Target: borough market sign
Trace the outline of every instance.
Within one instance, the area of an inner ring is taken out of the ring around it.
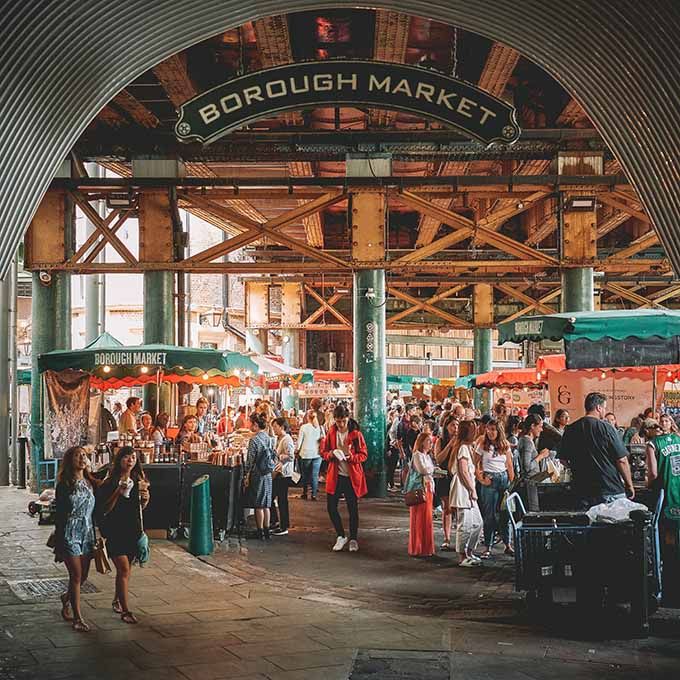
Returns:
[[[184,142],[197,141],[208,144],[252,121],[284,111],[322,106],[363,106],[399,110],[421,115],[451,125],[483,143],[500,142],[511,143],[517,140],[520,132],[514,107],[474,86],[438,71],[416,66],[361,60],[328,60],[296,63],[253,72],[226,82],[182,104],[175,131],[179,140]]]

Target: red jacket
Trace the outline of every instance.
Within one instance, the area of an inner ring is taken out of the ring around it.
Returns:
[[[350,480],[355,493],[359,498],[367,494],[367,488],[363,465],[367,458],[367,447],[363,436],[359,430],[353,430],[348,433],[347,445],[349,450],[348,463]],[[326,475],[326,494],[334,494],[339,474],[339,462],[332,452],[337,448],[337,425],[332,425],[321,446],[321,456],[329,463]]]

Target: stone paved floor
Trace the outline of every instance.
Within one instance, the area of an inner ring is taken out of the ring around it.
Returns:
[[[86,617],[94,629],[88,634],[76,634],[60,618],[57,598],[34,601],[20,597],[16,581],[66,576],[63,566],[54,564],[45,543],[51,527],[40,527],[26,512],[29,493],[0,488],[0,680],[76,678],[117,679],[137,675],[150,679],[334,680],[348,677],[356,654],[355,679],[422,678],[589,678],[677,678],[680,661],[679,619],[669,612],[655,624],[654,636],[644,640],[617,638],[604,629],[593,639],[584,639],[577,629],[547,631],[529,624],[510,586],[511,563],[501,558],[482,570],[461,570],[453,567],[449,556],[430,562],[405,557],[406,514],[397,500],[363,502],[361,553],[332,555],[323,504],[292,501],[293,531],[265,547],[252,541],[224,543],[212,557],[199,560],[189,555],[181,545],[153,540],[153,560],[147,568],[134,570],[131,585],[133,607],[140,617],[139,626],[128,626],[111,612],[113,578],[96,574],[91,579],[98,592],[84,595]],[[370,674],[358,663],[368,659]]]

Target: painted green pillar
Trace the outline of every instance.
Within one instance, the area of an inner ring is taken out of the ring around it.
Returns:
[[[581,267],[566,269],[562,272],[562,285],[561,308],[561,312],[585,312],[594,310],[594,271],[592,267]]]
[[[144,344],[174,344],[175,340],[174,289],[174,273],[165,271],[152,271],[144,273],[144,312],[143,316],[144,330]],[[155,385],[146,386],[144,390],[143,408],[149,411],[154,415],[159,412],[170,412],[171,404],[171,395],[170,384],[162,383],[160,389],[160,404],[158,400],[158,391]]]
[[[475,328],[473,333],[474,353],[473,372],[476,374],[485,373],[491,371],[493,362],[492,328]],[[489,412],[491,407],[491,391],[488,389],[475,389],[475,395],[476,407],[482,411],[482,414]]]
[[[387,482],[384,462],[386,427],[385,404],[387,387],[386,358],[386,321],[385,298],[386,294],[385,273],[383,269],[357,270],[354,275],[353,301],[354,349],[354,392],[355,414],[367,443],[368,457],[365,467],[369,496],[385,497],[387,493]]]
[[[71,341],[70,274],[61,273],[53,274],[50,283],[41,282],[39,272],[34,272],[32,276],[32,343],[31,348],[32,368],[31,435],[31,490],[37,490],[37,475],[38,461],[44,460],[44,422],[42,405],[42,381],[38,369],[38,355],[57,349],[70,349]]]

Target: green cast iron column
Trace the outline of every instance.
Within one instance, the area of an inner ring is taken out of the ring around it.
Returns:
[[[492,342],[492,328],[474,328],[474,355],[473,372],[476,374],[485,373],[492,370],[493,355]],[[490,390],[486,389],[475,390],[476,406],[481,410],[483,414],[490,411]]]
[[[594,310],[594,271],[592,267],[566,269],[562,273],[562,285],[561,312],[585,312]]]
[[[44,425],[42,403],[42,383],[38,368],[38,355],[57,349],[71,349],[70,275],[65,273],[53,274],[52,279],[48,284],[41,283],[38,271],[32,274],[32,334],[31,357],[32,361],[31,442],[31,490],[37,490],[37,476],[38,462],[44,459]]]
[[[387,493],[387,483],[384,463],[386,424],[385,417],[386,379],[386,339],[385,335],[386,321],[385,301],[386,291],[384,269],[358,270],[354,275],[353,299],[354,351],[354,392],[355,414],[367,443],[368,457],[365,467],[369,496],[385,497]]]
[[[144,343],[174,344],[174,330],[175,326],[174,311],[174,273],[161,271],[144,272],[144,312],[143,316],[144,330]],[[160,390],[160,404],[157,403],[157,389],[155,385],[145,386],[144,393],[143,408],[149,411],[154,415],[158,412],[164,411],[169,413],[171,405],[171,395],[170,386],[166,383],[162,383]]]

